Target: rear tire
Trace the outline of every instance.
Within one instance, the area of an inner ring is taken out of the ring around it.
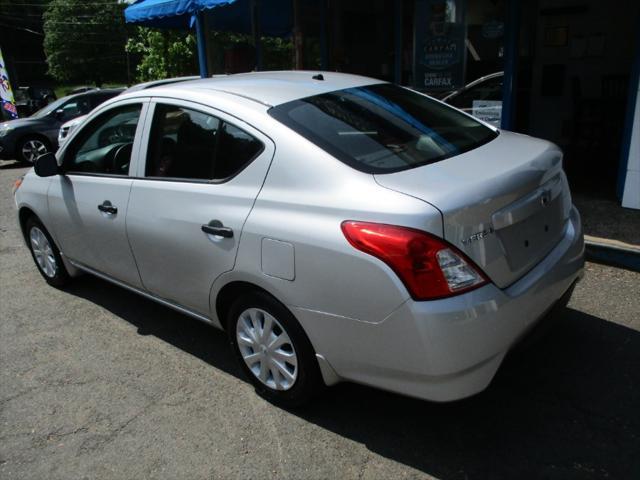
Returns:
[[[64,286],[70,281],[70,277],[65,267],[61,257],[60,252],[49,233],[39,220],[34,215],[27,220],[25,227],[25,232],[27,241],[34,261],[40,273],[48,284],[58,288]]]
[[[312,345],[301,327],[291,312],[283,305],[266,293],[257,291],[244,294],[233,303],[227,314],[227,331],[230,343],[241,367],[259,395],[276,405],[288,408],[296,407],[307,403],[323,385],[319,368]]]

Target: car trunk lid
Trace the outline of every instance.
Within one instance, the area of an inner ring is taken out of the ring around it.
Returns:
[[[546,256],[562,237],[571,206],[571,201],[566,178],[561,168],[562,152],[552,143],[526,136],[503,131],[496,139],[478,148],[457,156],[432,164],[395,173],[375,175],[376,181],[383,186],[422,199],[440,210],[443,216],[443,237],[466,254],[481,268],[498,287],[505,288],[520,278]]]

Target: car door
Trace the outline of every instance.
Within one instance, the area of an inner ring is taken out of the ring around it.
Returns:
[[[144,165],[140,162],[138,176],[133,182],[127,217],[129,238],[144,286],[152,294],[204,315],[209,315],[209,292],[214,281],[220,274],[233,268],[242,227],[261,188],[274,152],[274,147],[270,139],[250,126],[219,111],[196,104],[170,100],[159,100],[153,106],[152,122],[147,122],[149,133]]]
[[[149,102],[137,100],[128,100],[109,106],[87,122],[61,151],[63,175],[54,176],[48,192],[49,209],[55,233],[63,254],[73,261],[133,286],[141,287],[140,279],[127,238],[126,227],[126,214],[132,182],[130,173],[135,171],[144,116]]]

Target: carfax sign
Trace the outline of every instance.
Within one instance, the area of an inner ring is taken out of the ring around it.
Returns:
[[[415,74],[414,83],[417,88],[428,91],[444,91],[456,89],[462,87],[465,82],[464,74],[466,54],[466,25],[464,11],[465,1],[457,0],[416,0],[414,70]]]
[[[17,108],[16,108],[13,94],[9,80],[8,73],[6,69],[1,49],[0,50],[0,92],[1,106],[0,106],[2,113],[0,116],[0,122],[5,118],[12,119],[18,118]]]

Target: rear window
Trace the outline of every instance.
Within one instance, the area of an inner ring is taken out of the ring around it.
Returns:
[[[389,83],[340,90],[289,102],[269,109],[270,115],[348,165],[367,173],[391,173],[437,162],[473,149],[488,142],[497,137],[498,133],[466,115],[416,92]]]

